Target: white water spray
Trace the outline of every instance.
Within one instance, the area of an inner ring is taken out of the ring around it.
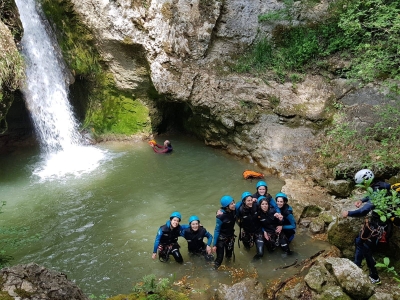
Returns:
[[[25,100],[43,149],[47,153],[43,165],[37,168],[33,173],[43,178],[61,177],[68,173],[76,175],[89,172],[96,168],[105,154],[97,148],[80,146],[81,137],[78,131],[78,126],[68,100],[68,87],[57,57],[58,47],[57,43],[51,39],[46,30],[45,24],[36,10],[35,0],[16,0],[24,30],[24,34],[21,42],[27,65],[26,72],[26,84],[23,90]]]

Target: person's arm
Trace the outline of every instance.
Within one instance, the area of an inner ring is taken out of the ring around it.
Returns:
[[[276,212],[279,214],[281,214],[281,210],[280,209],[277,205],[276,201],[271,197],[269,203],[274,209],[275,207]]]
[[[216,218],[216,226],[214,231],[213,246],[215,248],[216,248],[220,232],[221,227],[223,223],[219,218]]]
[[[296,222],[294,216],[291,214],[289,214],[286,218],[289,222],[291,224],[284,225],[283,224],[282,229],[288,230],[290,229],[295,230],[296,228]]]
[[[155,256],[157,253],[158,248],[161,236],[162,236],[162,232],[161,228],[160,228],[157,233],[154,244],[153,249],[153,258],[154,260]]]
[[[168,148],[163,146],[157,145],[156,144],[153,148],[153,151],[157,153],[164,153],[168,152]]]
[[[369,201],[368,201],[360,208],[356,210],[350,211],[349,210],[347,215],[351,217],[355,217],[366,216],[370,211],[374,209],[374,205]]]

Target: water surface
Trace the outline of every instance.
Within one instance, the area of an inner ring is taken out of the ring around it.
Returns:
[[[40,236],[18,248],[8,247],[7,252],[15,258],[13,264],[33,262],[65,273],[81,287],[86,294],[111,295],[130,292],[134,283],[140,281],[144,275],[153,274],[159,277],[172,277],[178,280],[184,276],[200,290],[223,283],[232,283],[232,269],[214,271],[200,259],[193,259],[188,256],[186,242],[182,239],[180,243],[185,263],[181,266],[172,260],[165,264],[151,258],[154,240],[158,228],[165,223],[172,211],[180,210],[185,224],[192,213],[198,215],[203,225],[214,235],[215,213],[219,206],[219,200],[222,195],[230,194],[238,201],[243,191],[255,192],[256,180],[247,181],[242,178],[242,172],[246,169],[258,170],[254,166],[232,158],[220,151],[204,146],[201,142],[185,137],[169,137],[174,147],[173,154],[155,154],[146,142],[131,144],[116,143],[97,146],[109,156],[100,167],[88,174],[72,175],[44,181],[32,173],[42,161],[42,156],[35,150],[23,150],[0,158],[0,199],[7,202],[0,220],[0,227],[29,227],[24,237]],[[301,260],[329,246],[325,243],[312,241],[305,235],[298,235],[292,245],[295,255],[283,258],[280,249],[271,254],[267,253],[263,260],[254,264],[250,262],[256,250],[247,251],[235,245],[236,261],[228,266],[242,269],[245,274],[257,273],[261,282],[295,273],[297,269],[272,270],[276,267],[292,263],[296,259]],[[283,184],[278,178],[266,178],[271,195],[277,193]]]

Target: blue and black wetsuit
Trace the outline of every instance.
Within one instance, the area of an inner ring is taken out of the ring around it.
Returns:
[[[285,203],[283,207],[281,209],[281,213],[284,218],[283,221],[283,226],[282,230],[283,232],[287,238],[289,243],[293,240],[295,235],[296,229],[296,223],[295,219],[293,215],[293,211],[292,207]]]
[[[179,249],[180,247],[178,243],[178,238],[181,234],[181,231],[188,227],[190,225],[179,225],[175,228],[172,228],[170,221],[167,221],[165,225],[161,226],[158,231],[156,236],[153,248],[153,253],[157,253],[157,249],[158,251],[160,260],[165,262],[169,260],[169,255],[172,255],[177,262],[183,263],[183,259],[180,253]]]
[[[250,249],[255,243],[257,254],[253,257],[256,259],[263,257],[264,251],[264,244],[263,235],[260,222],[258,216],[258,203],[253,203],[252,207],[247,207],[244,203],[240,203],[242,204],[236,209],[237,222],[241,230],[239,239],[243,244],[246,249]]]
[[[187,228],[182,231],[181,234],[187,241],[188,243],[188,249],[189,253],[197,255],[202,255],[208,260],[213,259],[213,255],[208,255],[206,251],[206,246],[211,246],[212,242],[212,236],[203,226],[199,226],[199,228],[197,231],[193,231],[191,228]],[[206,236],[207,240],[207,244],[205,244],[203,240]]]
[[[269,251],[273,251],[279,245],[283,251],[287,253],[291,253],[289,248],[288,243],[286,236],[283,233],[279,234],[276,233],[276,228],[283,225],[283,221],[280,220],[274,216],[277,212],[275,208],[269,205],[268,211],[264,212],[263,210],[259,209],[259,217],[260,221],[263,231],[268,234],[269,240],[265,239],[264,243]]]
[[[355,246],[356,246],[354,263],[361,268],[362,261],[365,257],[370,273],[370,277],[374,279],[379,279],[379,275],[375,266],[376,262],[373,257],[373,253],[381,236],[380,234],[372,234],[374,231],[383,233],[384,231],[388,238],[391,234],[392,228],[391,222],[381,222],[378,213],[372,212],[367,224],[365,224],[362,230],[355,240]],[[353,217],[361,217],[366,215],[375,208],[375,207],[368,197],[366,197],[360,200],[365,204],[358,209],[348,212],[348,216]],[[390,184],[383,182],[376,182],[371,185],[373,191],[377,191],[386,189],[389,194],[390,188]]]
[[[214,238],[213,245],[217,247],[216,252],[217,256],[215,260],[215,268],[218,268],[221,264],[224,257],[224,253],[226,254],[226,258],[230,259],[232,256],[234,248],[235,236],[234,234],[235,230],[234,228],[235,224],[235,211],[228,211],[222,207],[221,211],[224,213],[216,216],[216,225],[214,233]]]

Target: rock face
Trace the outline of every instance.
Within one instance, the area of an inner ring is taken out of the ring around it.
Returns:
[[[65,274],[51,270],[33,263],[26,265],[19,265],[0,270],[0,288],[4,295],[5,292],[14,299],[49,300],[86,300],[88,299],[79,288],[74,283],[67,279]]]
[[[256,280],[251,278],[247,278],[242,281],[233,285],[234,286],[229,286],[224,284],[220,284],[220,286],[216,293],[216,299],[223,300],[237,300],[241,299],[256,300],[264,298],[264,289],[263,285]]]

